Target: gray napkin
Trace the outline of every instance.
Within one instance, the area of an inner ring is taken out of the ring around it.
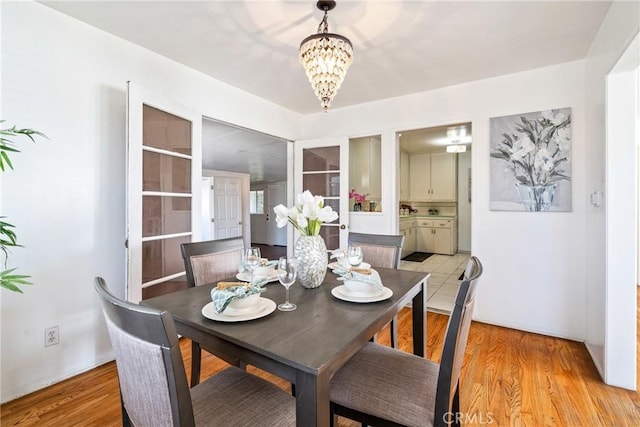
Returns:
[[[215,309],[217,313],[223,313],[231,301],[237,298],[244,298],[257,293],[263,293],[266,289],[261,285],[254,284],[249,286],[244,285],[234,286],[219,290],[217,288],[213,288],[211,292],[211,296]],[[262,282],[266,283],[266,279]]]
[[[351,280],[362,282],[372,285],[377,291],[382,291],[384,286],[377,271],[371,268],[371,274],[369,275],[351,271],[341,268],[337,268],[332,270],[333,273],[340,276],[342,280],[346,279]]]

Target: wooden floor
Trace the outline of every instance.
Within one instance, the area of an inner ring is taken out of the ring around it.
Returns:
[[[474,322],[471,327],[461,382],[461,409],[465,414],[467,426],[585,426],[640,426],[640,394],[604,385],[583,344]],[[0,426],[20,425],[45,427],[50,426],[120,426],[119,397],[115,364],[112,362],[58,384],[0,406]],[[428,312],[427,358],[438,361],[448,316]],[[410,310],[404,309],[400,316],[399,340],[401,348],[408,351],[412,346]],[[208,354],[203,360],[202,376],[208,376],[223,368],[224,363]],[[190,342],[184,338],[180,344],[188,372],[190,364]],[[289,383],[251,368],[250,370],[273,381],[288,391]],[[351,427],[357,424],[340,418],[340,426]],[[388,340],[388,333],[381,333],[382,340]]]

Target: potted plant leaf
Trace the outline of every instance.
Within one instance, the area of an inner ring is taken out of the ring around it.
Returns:
[[[10,248],[17,247],[22,247],[18,243],[14,225],[5,221],[6,216],[0,216],[0,248],[3,254],[3,258],[2,271],[0,271],[0,287],[16,292],[23,293],[19,286],[32,284],[27,280],[30,276],[15,273],[16,268],[7,269],[9,253]],[[35,142],[35,136],[47,138],[43,133],[32,129],[20,129],[15,126],[11,126],[13,127],[0,129],[0,170],[3,172],[13,168],[10,158],[11,154],[21,152],[17,149],[13,138],[24,136]],[[1,125],[6,120],[0,120]]]

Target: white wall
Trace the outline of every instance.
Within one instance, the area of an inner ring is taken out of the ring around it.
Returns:
[[[13,250],[9,266],[18,266],[20,272],[31,275],[34,283],[22,296],[1,289],[1,402],[7,401],[93,367],[111,358],[110,346],[93,287],[93,277],[102,275],[117,295],[124,295],[125,261],[125,92],[127,80],[133,81],[201,111],[204,115],[288,139],[296,139],[302,132],[298,129],[299,115],[224,84],[170,60],[89,26],[38,3],[26,2],[2,2],[2,116],[8,126],[30,127],[45,132],[51,140],[20,144],[23,151],[12,158],[16,170],[2,175],[1,211],[16,226],[20,242],[26,248]],[[44,348],[44,329],[56,325],[60,328],[60,345]]]
[[[385,200],[385,194],[395,193],[397,172],[397,153],[394,135],[397,130],[430,127],[448,123],[472,122],[473,135],[472,166],[473,193],[472,216],[472,250],[484,263],[485,271],[479,291],[476,318],[481,321],[575,339],[585,339],[585,198],[584,61],[576,61],[558,65],[382,101],[305,116],[305,137],[351,136],[355,134],[382,134],[384,164],[383,177],[383,206],[397,206],[397,197]],[[489,212],[489,118],[494,117],[571,106],[573,146],[572,170],[573,212],[560,213]],[[379,222],[379,232],[393,232],[398,229],[392,217],[396,212],[387,211],[388,218]]]
[[[605,109],[607,76],[637,33],[640,26],[640,2],[630,2],[614,1],[590,48],[586,60],[585,115],[585,136],[586,148],[585,165],[589,173],[586,177],[586,193],[598,192],[603,195],[600,207],[586,204],[586,222],[585,237],[588,244],[586,248],[586,305],[587,317],[586,338],[587,346],[601,375],[605,374],[604,348],[605,338],[606,268],[605,264],[607,243],[605,229],[606,224],[607,194],[605,194],[606,175],[605,162],[606,156]],[[629,205],[621,209],[632,209]]]

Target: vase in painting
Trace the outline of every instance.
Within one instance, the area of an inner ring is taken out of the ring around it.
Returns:
[[[549,211],[554,198],[557,187],[557,183],[556,182],[545,185],[529,185],[520,183],[516,183],[515,185],[517,189],[524,207],[528,211],[535,211],[540,212]]]

